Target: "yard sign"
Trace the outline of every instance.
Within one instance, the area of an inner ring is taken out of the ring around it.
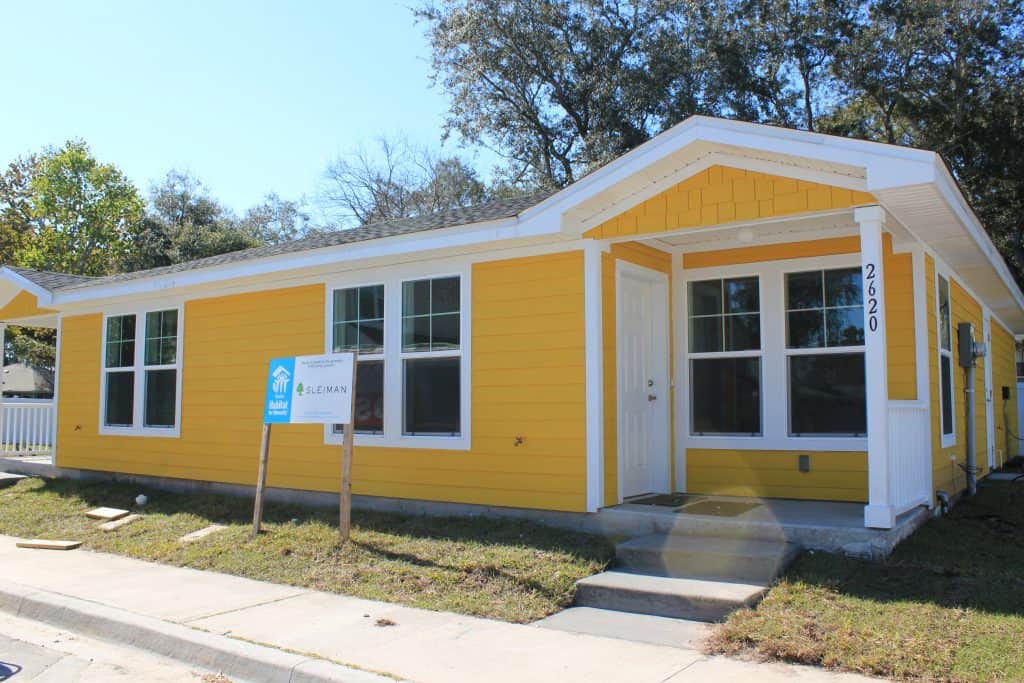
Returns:
[[[270,361],[265,396],[263,426],[253,524],[253,536],[260,531],[271,430],[272,425],[305,423],[338,424],[344,425],[339,530],[343,542],[348,538],[350,527],[352,447],[354,428],[354,399],[356,379],[356,353],[340,353],[335,354],[278,358]]]

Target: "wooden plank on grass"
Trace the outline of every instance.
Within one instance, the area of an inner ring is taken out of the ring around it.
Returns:
[[[141,518],[141,515],[137,514],[131,514],[122,518],[99,524],[97,528],[105,532],[110,532],[127,525]]]
[[[86,512],[86,516],[90,518],[106,521],[113,521],[124,517],[130,514],[128,510],[106,507],[100,507]]]
[[[59,540],[32,539],[17,542],[16,546],[20,548],[39,549],[62,550],[69,550],[77,548],[83,543],[81,541]]]

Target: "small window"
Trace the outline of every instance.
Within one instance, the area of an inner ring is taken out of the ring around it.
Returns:
[[[178,376],[180,368],[178,342],[178,310],[171,309],[144,313],[112,316],[107,318],[105,330],[104,369],[103,426],[112,428],[165,430],[177,427]]]
[[[946,278],[938,276],[938,295],[940,378],[940,399],[942,435],[947,436],[953,436],[955,431],[954,416],[952,357],[952,331],[950,289],[949,282]]]
[[[864,325],[861,270],[857,268],[786,274],[787,348],[812,348],[858,346],[864,345]]]
[[[385,291],[383,285],[371,285],[337,290],[333,294],[332,333],[332,352],[358,352],[354,414],[354,428],[357,433],[368,434],[382,434],[384,429],[384,337],[385,333],[384,312],[384,301]],[[344,428],[340,425],[333,425],[334,433],[341,433]]]
[[[691,432],[695,435],[759,435],[761,431],[761,345],[759,280],[756,276],[691,282],[688,288],[689,348],[690,355]]]
[[[458,436],[461,432],[461,345],[460,341],[461,311],[460,277],[445,277],[425,280],[402,282],[402,306],[403,408],[403,433],[407,435],[433,435]]]
[[[866,412],[865,368],[863,353],[844,354],[821,354],[792,356],[789,363],[790,379],[790,412],[791,432],[793,436],[822,435],[863,436],[867,433]]]

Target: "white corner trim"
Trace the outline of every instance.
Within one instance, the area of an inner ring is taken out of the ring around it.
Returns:
[[[604,424],[603,330],[602,245],[596,241],[585,246],[583,251],[584,263],[585,361],[585,410],[586,432],[585,446],[586,476],[586,512],[595,512],[603,506],[604,472]]]

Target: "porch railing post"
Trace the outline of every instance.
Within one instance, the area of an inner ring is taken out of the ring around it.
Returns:
[[[869,206],[855,209],[855,219],[859,226],[865,315],[865,361],[868,444],[868,504],[864,511],[865,526],[875,528],[891,528],[895,522],[893,469],[889,449],[887,359],[887,339],[886,335],[883,231],[885,216],[881,206]]]

